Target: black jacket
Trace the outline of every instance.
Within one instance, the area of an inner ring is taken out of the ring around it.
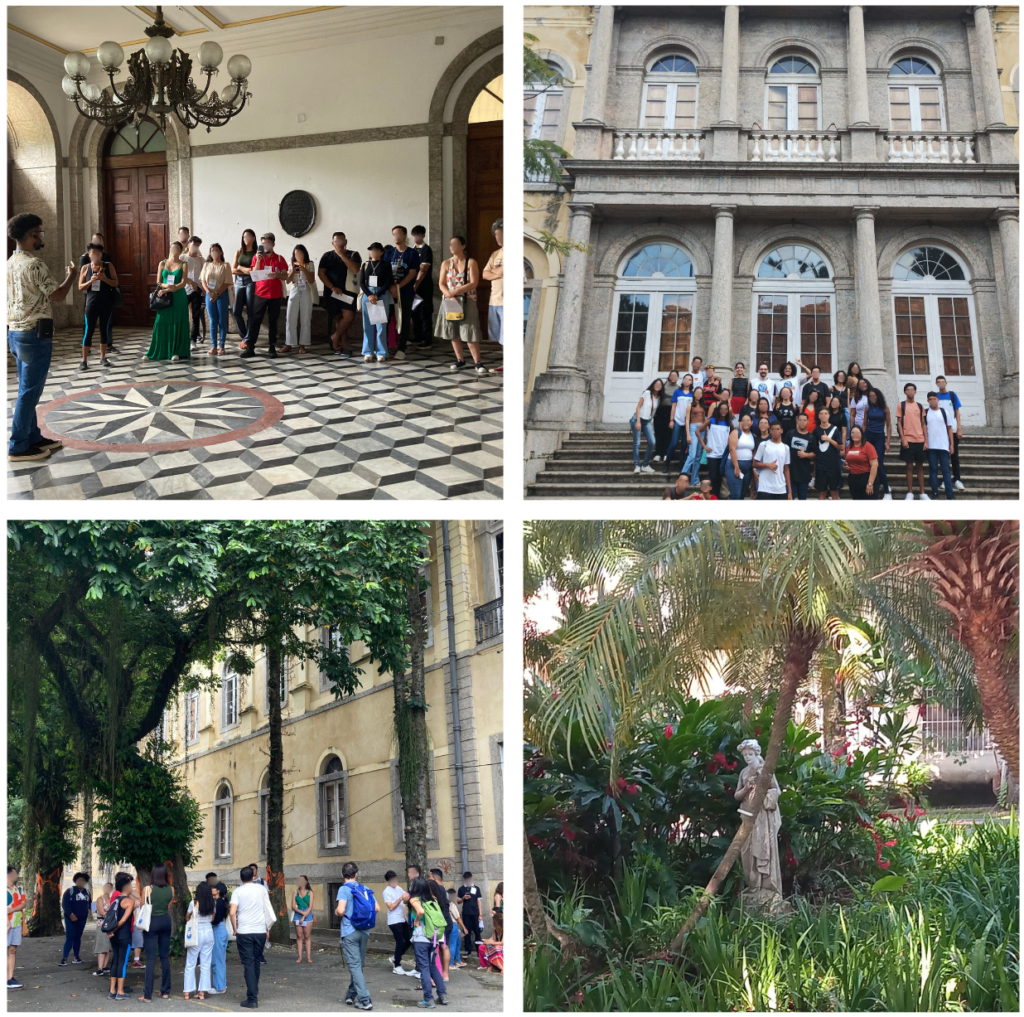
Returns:
[[[379,297],[386,293],[395,282],[390,263],[382,258],[375,263],[369,260],[361,265],[360,276],[360,288],[364,294]],[[375,274],[377,278],[377,287],[369,287],[368,282],[369,276]]]

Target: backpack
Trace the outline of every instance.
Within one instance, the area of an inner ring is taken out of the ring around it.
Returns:
[[[423,930],[427,938],[436,942],[439,933],[443,936],[448,924],[445,919],[440,907],[436,900],[421,900],[423,911]]]
[[[925,426],[926,416],[926,412],[930,407],[920,404],[915,404],[920,406],[920,415],[923,428]],[[947,426],[951,426],[944,407],[940,405],[938,408],[942,412],[944,421]],[[901,420],[905,418],[905,412],[906,400],[900,402],[900,414]]]
[[[373,891],[363,884],[350,884],[353,900],[353,909],[351,915],[346,915],[355,929],[362,930],[374,928],[376,920],[376,904]]]
[[[105,933],[110,933],[115,931],[121,916],[120,909],[115,900],[112,900],[106,911],[103,919],[100,925],[100,929]]]

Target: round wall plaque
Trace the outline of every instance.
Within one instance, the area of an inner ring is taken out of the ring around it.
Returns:
[[[316,203],[312,195],[302,190],[295,190],[287,193],[282,199],[279,208],[279,221],[282,228],[288,235],[295,237],[301,237],[308,233],[313,228],[316,218]]]

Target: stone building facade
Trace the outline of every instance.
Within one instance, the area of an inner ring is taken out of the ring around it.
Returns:
[[[966,427],[1006,433],[1018,428],[1018,168],[988,7],[729,7],[596,7],[581,120],[574,123],[573,156],[563,162],[570,191],[568,237],[587,249],[570,252],[564,264],[546,363],[535,365],[526,425],[528,457],[547,456],[569,430],[620,428],[628,421],[642,387],[700,354],[729,384],[735,362],[769,361],[772,372],[798,356],[829,374],[855,360],[893,404],[907,380],[929,388],[942,372],[963,399]]]
[[[352,661],[364,660],[361,688],[352,696],[336,700],[312,662],[287,662],[286,691],[282,701],[285,805],[284,830],[286,895],[290,898],[302,873],[313,885],[317,933],[338,934],[332,904],[346,860],[359,864],[361,880],[381,895],[387,869],[404,873],[404,825],[398,783],[391,677],[370,664],[361,643],[348,647]],[[244,679],[221,668],[219,687],[182,696],[166,710],[163,727],[167,766],[182,769],[205,819],[196,866],[188,872],[191,886],[215,870],[230,887],[239,884],[238,869],[252,861],[265,862],[268,743],[267,657],[262,648],[253,648],[256,671]],[[488,900],[503,877],[503,762],[502,639],[503,529],[500,521],[453,521],[448,523],[468,861],[476,881]],[[463,868],[456,778],[442,525],[431,523],[429,585],[424,597],[428,620],[425,656],[428,738],[431,751],[428,851],[429,865],[442,868],[450,885],[459,885]],[[97,886],[115,869],[94,859],[90,870]],[[376,932],[391,940],[382,921]]]

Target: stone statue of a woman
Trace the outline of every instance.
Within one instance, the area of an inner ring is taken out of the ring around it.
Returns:
[[[766,793],[762,808],[755,817],[752,831],[741,849],[741,858],[746,888],[744,896],[749,902],[760,906],[772,904],[780,900],[782,890],[778,839],[781,823],[778,802],[780,791],[779,785],[773,774],[770,787]],[[751,797],[764,764],[759,743],[753,739],[747,739],[737,746],[747,764],[740,773],[734,797],[743,804]],[[739,812],[749,815],[749,811],[741,806]]]

